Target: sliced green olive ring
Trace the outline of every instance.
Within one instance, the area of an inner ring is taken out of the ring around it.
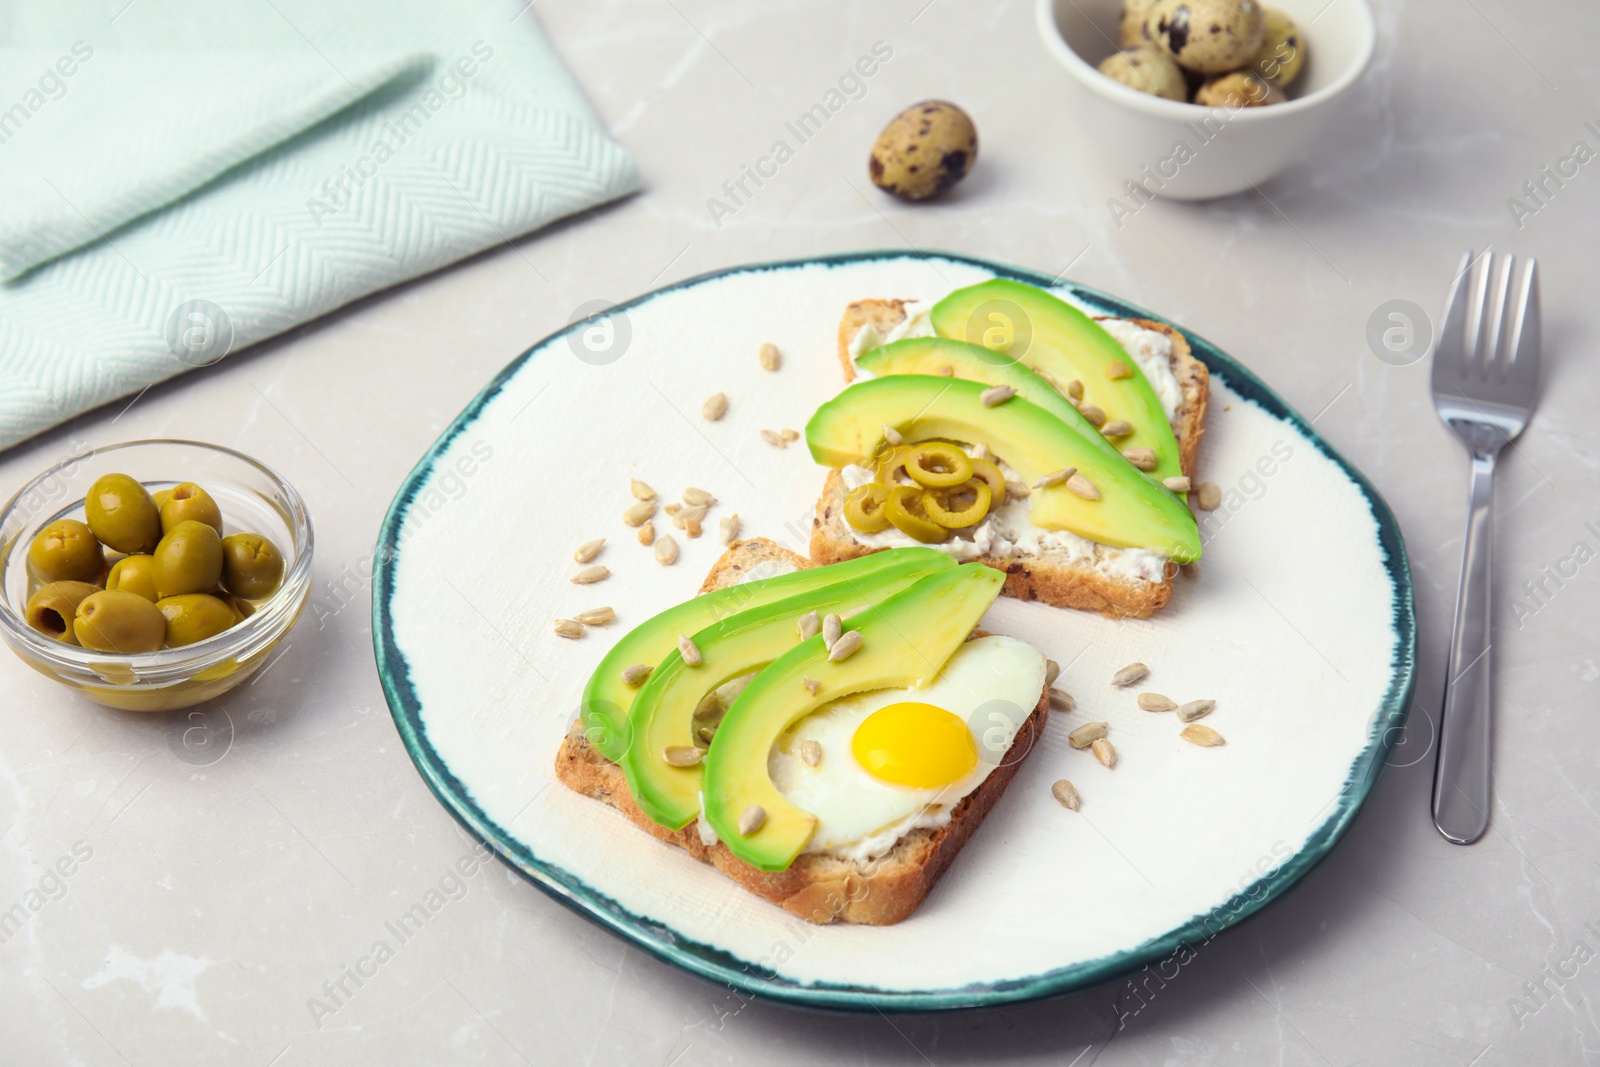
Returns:
[[[1004,501],[1006,494],[1004,476],[995,463],[985,459],[972,458],[973,476],[986,483],[991,495],[990,507],[997,506]]]
[[[911,446],[893,446],[879,456],[874,467],[876,480],[889,488],[897,484],[897,477],[904,469],[907,457],[913,450]]]
[[[922,506],[923,490],[915,486],[897,486],[889,491],[888,498],[882,508],[884,514],[895,527],[913,539],[926,544],[941,543],[948,538],[948,530],[928,517]]]
[[[848,494],[844,506],[844,515],[848,524],[856,530],[865,533],[877,533],[887,528],[891,523],[884,513],[883,507],[890,494],[889,488],[878,482],[870,482],[859,486]]]
[[[929,489],[922,494],[921,502],[924,512],[937,524],[948,529],[956,529],[974,525],[982,520],[989,510],[991,502],[991,492],[987,483],[980,478],[971,478],[961,486],[944,489]]]
[[[911,447],[905,459],[905,468],[908,475],[922,486],[929,488],[942,488],[960,485],[973,476],[972,460],[959,448],[946,442],[931,441],[917,444]]]

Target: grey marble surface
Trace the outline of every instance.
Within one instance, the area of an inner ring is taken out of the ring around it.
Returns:
[[[17,1064],[608,1063],[887,1063],[1544,1065],[1600,1061],[1600,888],[1595,549],[1600,549],[1594,244],[1600,232],[1600,162],[1586,163],[1536,211],[1515,219],[1507,201],[1581,142],[1600,149],[1599,9],[1592,4],[1380,0],[1377,60],[1313,154],[1256,193],[1200,205],[1151,204],[1117,226],[1107,206],[1122,180],[1099,170],[1062,100],[1063,77],[1037,41],[1032,3],[607,3],[543,0],[533,9],[647,179],[643,194],[390,292],[0,455],[5,492],[76,446],[181,432],[265,456],[303,490],[317,520],[319,589],[342,582],[353,605],[324,621],[302,618],[290,655],[226,706],[235,734],[226,756],[206,767],[183,761],[169,720],[112,714],[72,698],[7,655],[0,664],[0,904],[44,900],[0,950],[0,1059]],[[1342,845],[1284,899],[1215,941],[1119,1028],[1115,985],[1013,1010],[939,1017],[824,1017],[748,1002],[657,962],[564,909],[495,863],[475,866],[436,917],[330,1015],[316,1018],[308,1002],[475,848],[424,787],[399,742],[373,670],[364,564],[392,491],[433,438],[491,374],[590,299],[618,300],[704,270],[769,258],[906,246],[955,250],[1069,275],[1173,316],[1254,367],[1377,483],[1400,517],[1414,569],[1421,631],[1421,684],[1405,742]],[[1433,736],[1464,521],[1466,458],[1430,410],[1425,365],[1380,361],[1365,340],[1369,317],[1391,299],[1436,311],[1459,253],[1489,244],[1542,259],[1548,392],[1532,428],[1500,468],[1494,649],[1499,720],[1493,829],[1476,847],[1447,845],[1427,819]],[[974,114],[983,144],[977,171],[944,202],[914,208],[884,200],[865,180],[866,149],[890,114],[927,95],[956,99]],[[732,216],[714,220],[706,203],[880,39],[895,52],[866,87]]]

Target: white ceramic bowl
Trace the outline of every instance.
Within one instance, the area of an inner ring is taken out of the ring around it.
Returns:
[[[1071,96],[1074,114],[1112,172],[1158,196],[1176,199],[1204,199],[1237,193],[1267,179],[1308,152],[1334,112],[1337,100],[1365,70],[1375,46],[1375,24],[1367,0],[1272,0],[1299,23],[1307,43],[1307,60],[1285,103],[1256,108],[1211,108],[1159,98],[1130,88],[1098,73],[1098,63],[1117,49],[1121,0],[1037,0],[1037,19],[1043,42],[1071,76],[1063,83]]]

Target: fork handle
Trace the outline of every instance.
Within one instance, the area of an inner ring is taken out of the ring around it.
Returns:
[[[1455,844],[1472,844],[1488,830],[1490,800],[1491,710],[1490,630],[1493,478],[1495,453],[1473,453],[1469,511],[1460,584],[1444,696],[1432,805],[1433,820],[1441,835]]]

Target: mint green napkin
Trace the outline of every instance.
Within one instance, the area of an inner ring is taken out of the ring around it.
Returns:
[[[352,301],[638,188],[632,159],[610,139],[529,12],[516,2],[429,0],[273,0],[220,4],[156,0],[76,0],[71,4],[16,4],[0,59],[0,276],[12,279],[0,285],[0,448],[16,443],[71,416],[218,358]]]

